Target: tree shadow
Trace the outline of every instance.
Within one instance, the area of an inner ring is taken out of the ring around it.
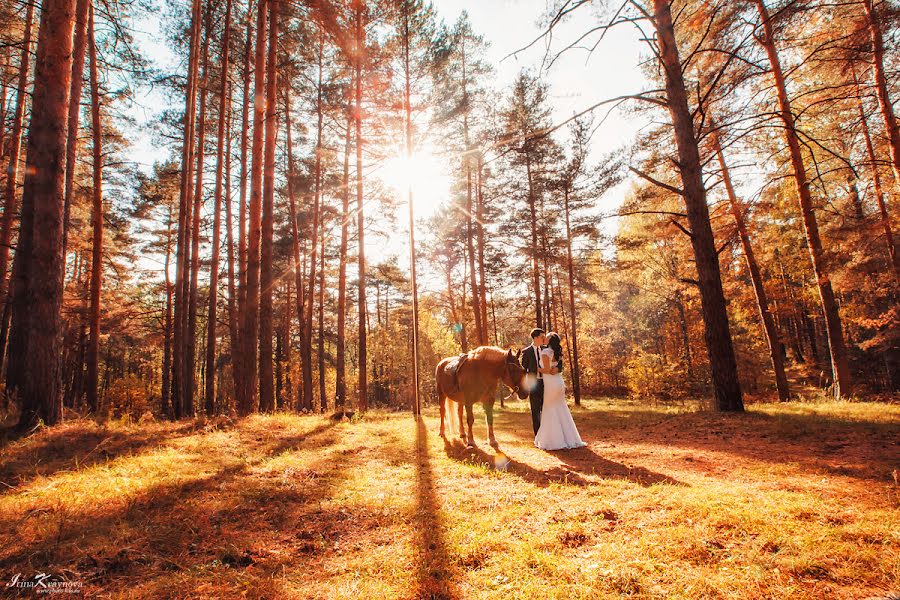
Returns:
[[[459,597],[452,580],[452,572],[443,538],[442,520],[439,513],[440,505],[436,495],[428,439],[428,429],[420,417],[417,421],[416,444],[417,472],[417,522],[420,538],[419,542],[421,555],[419,563],[417,599],[440,600],[451,600]]]
[[[185,423],[173,428],[158,426],[150,430],[130,429],[115,430],[99,426],[92,421],[67,424],[47,429],[31,436],[20,445],[13,447],[8,446],[0,450],[0,480],[3,484],[0,494],[14,493],[16,488],[26,485],[38,477],[49,477],[61,471],[88,467],[159,445],[164,442],[197,433],[196,423]],[[8,442],[21,438],[7,438]]]
[[[781,464],[790,463],[809,473],[827,473],[868,481],[890,481],[892,471],[900,461],[900,445],[895,443],[900,435],[900,424],[859,420],[832,415],[784,413],[770,414],[751,410],[742,414],[725,414],[708,412],[676,414],[636,427],[632,424],[615,427],[604,414],[591,415],[590,420],[605,422],[601,435],[608,442],[656,445],[733,455],[764,463]]]
[[[747,412],[737,414],[696,411],[668,414],[642,408],[611,407],[598,409],[582,409],[574,413],[576,424],[596,442],[604,442],[614,446],[625,445],[667,447],[673,450],[721,453],[771,464],[793,464],[809,474],[827,473],[867,481],[891,481],[892,471],[900,461],[900,446],[895,441],[900,435],[900,423],[874,421],[828,414],[781,412],[771,414],[750,408]],[[499,417],[501,430],[525,442],[531,440],[531,429],[527,413],[504,412]],[[601,462],[612,475],[621,474],[621,468]],[[582,464],[590,469],[592,459]]]
[[[496,470],[508,472],[540,487],[545,487],[552,483],[576,486],[588,486],[600,484],[603,479],[622,479],[645,486],[661,483],[676,485],[687,485],[669,476],[654,472],[642,467],[633,467],[606,459],[586,447],[578,449],[548,452],[560,460],[562,464],[545,469],[538,469],[526,463],[515,460],[499,449],[493,455],[480,447],[468,447],[459,440],[444,439],[445,451],[448,457],[459,462],[478,465]]]
[[[265,445],[255,460],[225,467],[205,477],[148,487],[135,497],[113,509],[95,508],[80,512],[71,512],[59,507],[44,507],[18,518],[0,519],[0,531],[7,532],[0,554],[0,573],[39,569],[72,574],[89,585],[101,585],[140,573],[143,580],[149,582],[165,573],[188,571],[198,566],[215,564],[242,567],[265,563],[252,553],[253,540],[267,534],[275,534],[300,522],[298,511],[327,497],[344,471],[334,471],[335,460],[329,455],[323,456],[297,476],[303,483],[286,485],[269,477],[248,477],[254,468],[330,430],[335,424],[330,422]],[[221,494],[227,489],[241,497],[241,503],[221,503]],[[124,548],[111,547],[111,540],[124,538]],[[316,476],[316,472],[329,473],[328,477]],[[48,514],[52,518],[33,521]],[[298,538],[292,541],[299,545],[304,542]]]
[[[604,458],[586,446],[581,448],[551,451],[546,451],[560,460],[564,465],[563,469],[587,475],[597,476],[603,479],[620,479],[630,481],[645,486],[664,483],[669,485],[684,486],[689,485],[670,476],[652,471],[641,466],[631,466]]]

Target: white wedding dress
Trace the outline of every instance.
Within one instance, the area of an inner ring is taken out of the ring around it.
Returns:
[[[534,442],[537,447],[546,450],[553,450],[579,448],[588,445],[581,439],[567,404],[565,396],[565,384],[561,374],[552,375],[543,374],[544,388],[544,398],[540,426]],[[542,362],[544,356],[549,356],[550,364],[554,362],[552,349],[545,349],[541,351]]]

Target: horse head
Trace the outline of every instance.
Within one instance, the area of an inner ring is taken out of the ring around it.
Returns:
[[[515,392],[521,400],[528,398],[529,394],[526,384],[526,374],[524,368],[520,365],[521,348],[514,355],[511,349],[507,352],[504,372],[503,383]]]

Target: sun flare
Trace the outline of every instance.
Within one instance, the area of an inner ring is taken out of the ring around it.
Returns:
[[[451,183],[451,177],[447,170],[447,161],[442,159],[429,147],[422,147],[410,156],[398,155],[387,159],[380,171],[380,177],[384,183],[405,197],[407,189],[412,189],[414,203],[418,212],[425,215],[433,213],[438,206],[449,198]]]

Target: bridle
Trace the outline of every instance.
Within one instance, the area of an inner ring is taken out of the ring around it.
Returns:
[[[503,402],[510,400],[513,396],[517,394],[520,389],[521,388],[517,385],[511,387],[512,390],[509,395],[503,398]],[[512,375],[510,371],[510,367],[513,363],[511,361],[507,360],[505,364],[506,372],[511,382],[514,380]]]

